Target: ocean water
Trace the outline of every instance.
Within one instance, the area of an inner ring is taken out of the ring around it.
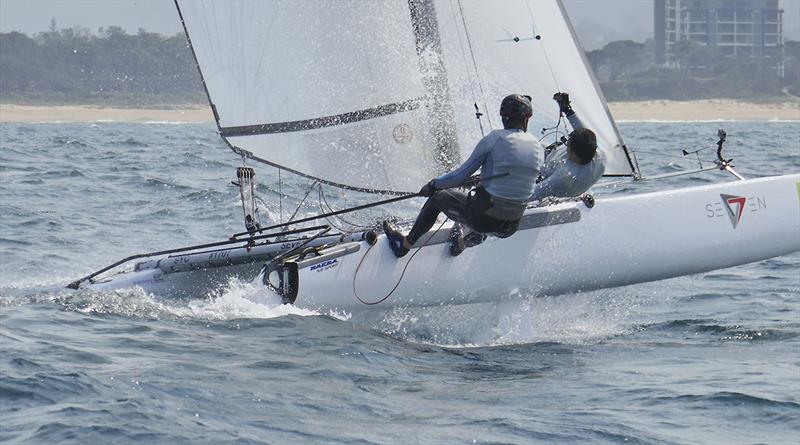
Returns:
[[[234,281],[217,293],[180,301],[159,299],[136,289],[104,293],[63,289],[70,281],[131,254],[223,239],[242,228],[238,189],[230,185],[240,160],[225,147],[210,124],[130,123],[0,123],[0,443],[181,443],[530,444],[535,443],[798,444],[800,436],[800,253],[715,272],[592,293],[525,299],[513,304],[407,309],[351,314],[320,314],[286,306],[262,306],[249,299],[263,290],[254,284]],[[718,127],[728,130],[728,155],[746,177],[800,172],[800,122],[720,122],[623,122],[619,126],[647,174],[667,173],[697,166],[679,151],[713,146]],[[285,217],[298,202],[289,197],[279,205],[278,192],[300,198],[309,183],[290,177],[256,167],[266,218]],[[617,194],[730,180],[717,173],[596,189],[597,194]],[[411,215],[420,203],[410,202],[372,213]],[[357,198],[331,193],[332,206],[341,207]],[[300,211],[309,215],[319,210],[314,199]],[[711,148],[700,153],[705,160],[714,156]]]

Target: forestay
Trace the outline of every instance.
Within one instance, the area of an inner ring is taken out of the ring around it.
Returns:
[[[475,116],[475,103],[481,108],[484,130],[502,127],[497,111],[501,98],[510,93],[530,94],[534,102],[534,117],[528,131],[540,137],[542,128],[555,126],[559,113],[551,98],[555,91],[570,91],[575,109],[587,125],[596,131],[609,160],[607,175],[629,175],[634,171],[603,100],[589,72],[559,1],[504,2],[407,0],[403,1],[316,0],[312,1],[192,1],[176,0],[211,102],[222,136],[238,151],[248,156],[329,182],[357,188],[412,191],[432,177],[455,166],[463,154],[469,153],[481,135]]]

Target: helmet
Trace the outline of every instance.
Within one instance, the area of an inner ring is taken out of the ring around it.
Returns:
[[[509,119],[514,121],[532,117],[532,110],[531,97],[526,95],[513,94],[505,97],[501,103],[500,114],[504,119]]]

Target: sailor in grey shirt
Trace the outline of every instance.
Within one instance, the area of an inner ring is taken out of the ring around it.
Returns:
[[[565,147],[560,148],[552,152],[546,157],[544,166],[541,171],[543,180],[536,185],[529,200],[537,201],[547,197],[566,197],[579,196],[588,190],[602,177],[605,170],[605,157],[602,151],[597,150],[596,136],[591,130],[586,128],[572,109],[567,93],[558,93],[553,97],[559,104],[561,112],[566,116],[574,130],[570,135]]]
[[[443,189],[453,187],[463,183],[480,168],[480,178],[489,178],[480,180],[480,185],[493,196],[522,203],[533,193],[535,175],[540,174],[543,161],[543,149],[534,136],[519,128],[494,130],[481,139],[468,159],[458,168],[433,180],[432,185],[435,189]]]
[[[479,142],[470,157],[456,170],[433,179],[420,190],[419,195],[429,198],[423,207],[408,235],[404,236],[388,222],[384,221],[384,230],[389,240],[389,245],[396,256],[401,257],[434,225],[438,216],[442,212],[455,222],[465,224],[479,236],[475,243],[482,241],[484,234],[494,234],[501,237],[511,236],[517,229],[543,162],[543,149],[536,139],[526,131],[532,108],[530,97],[514,94],[503,99],[500,110],[505,129],[492,131]],[[449,188],[462,184],[480,168],[481,172],[479,185],[469,195]],[[457,224],[452,235],[451,253],[458,256],[465,246],[462,228]]]

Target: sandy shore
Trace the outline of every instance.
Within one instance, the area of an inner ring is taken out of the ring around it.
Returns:
[[[726,99],[682,101],[657,101],[613,102],[608,105],[615,119],[620,120],[654,120],[677,121],[712,120],[800,120],[800,101],[772,103],[752,103]]]
[[[609,104],[612,113],[617,120],[653,120],[676,121],[711,120],[800,120],[800,101],[759,104],[723,99],[717,100],[614,102]],[[86,122],[109,121],[148,122],[212,122],[213,117],[208,107],[203,106],[172,110],[164,109],[141,109],[103,108],[91,106],[36,106],[0,104],[0,122]]]
[[[209,107],[202,106],[177,109],[155,109],[103,108],[92,106],[37,106],[0,104],[0,122],[86,122],[109,121],[144,122],[213,122],[213,116]]]

